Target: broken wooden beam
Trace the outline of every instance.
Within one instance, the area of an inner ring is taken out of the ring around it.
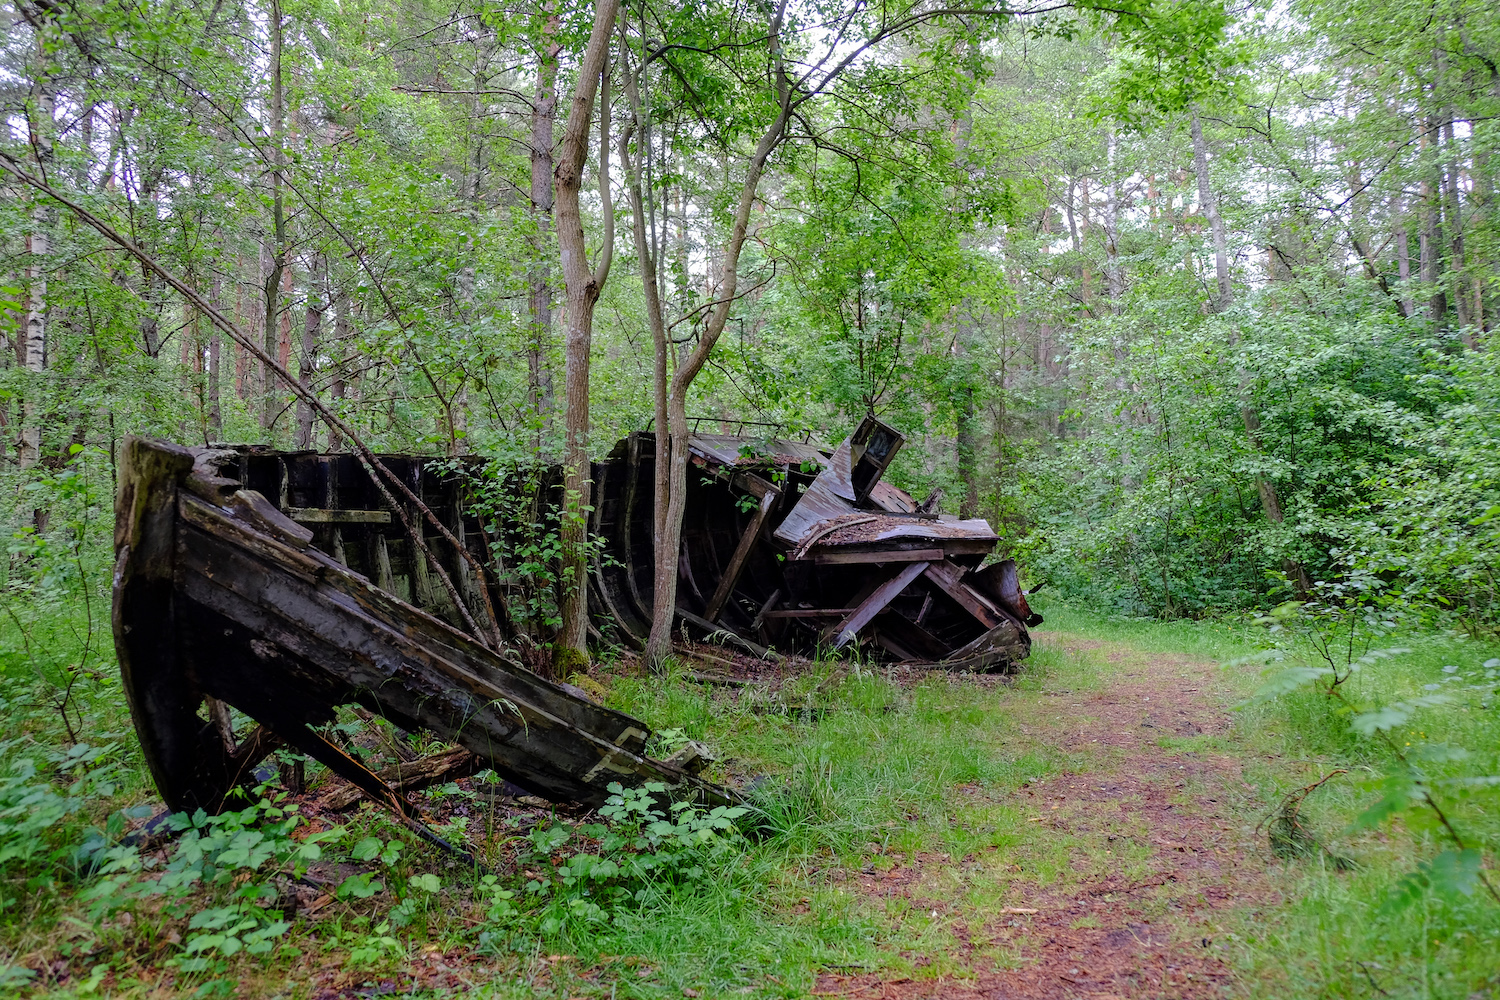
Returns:
[[[1008,619],[987,600],[963,582],[964,569],[949,561],[931,563],[924,567],[925,575],[935,583],[946,593],[967,610],[988,629],[992,629]]]
[[[833,649],[839,649],[853,641],[860,630],[867,624],[930,565],[925,562],[917,562],[905,566],[887,581],[878,586],[870,596],[835,627]]]
[[[774,491],[768,491],[761,497],[759,505],[742,535],[705,610],[703,617],[710,621],[715,621],[738,581],[751,551],[760,537],[761,528],[767,516],[778,500],[779,494]]]
[[[906,549],[887,546],[849,546],[811,552],[805,559],[819,565],[876,564],[903,562],[930,562],[943,560],[947,554],[943,548],[926,548]]]
[[[374,773],[382,782],[401,792],[412,791],[471,776],[487,766],[471,752],[463,748],[454,749],[409,761],[397,762]],[[353,806],[366,791],[358,785],[345,784],[322,798],[323,804],[335,810],[342,810]]]
[[[353,524],[390,524],[392,520],[391,511],[383,510],[326,509],[319,508],[287,507],[284,513],[294,521],[304,524],[328,524],[332,525]]]

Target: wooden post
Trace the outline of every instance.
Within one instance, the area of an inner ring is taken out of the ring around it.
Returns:
[[[760,504],[740,540],[707,606],[704,616],[708,621],[716,621],[723,607],[742,573],[750,552],[759,536],[766,518],[779,497],[779,493],[769,492],[762,496]]]

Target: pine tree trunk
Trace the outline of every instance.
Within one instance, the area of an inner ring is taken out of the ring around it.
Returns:
[[[314,391],[313,381],[315,376],[319,334],[324,306],[319,297],[317,284],[318,272],[315,260],[314,269],[309,273],[305,317],[300,348],[298,379],[302,386],[310,392]],[[296,449],[309,449],[314,447],[314,412],[310,404],[299,398],[297,405],[295,445]]]
[[[334,295],[334,323],[333,340],[329,352],[333,359],[335,374],[330,391],[332,409],[337,413],[343,413],[343,405],[348,389],[346,368],[347,343],[350,332],[349,298],[346,292],[340,291]],[[339,451],[343,446],[343,441],[338,429],[330,425],[328,429],[328,451]],[[333,279],[330,273],[330,291],[333,287]]]
[[[221,332],[217,326],[210,322],[207,349],[206,395],[207,403],[207,427],[210,443],[223,440],[223,430],[221,400]],[[223,311],[223,276],[216,267],[211,280],[209,295],[210,303],[215,310]]]

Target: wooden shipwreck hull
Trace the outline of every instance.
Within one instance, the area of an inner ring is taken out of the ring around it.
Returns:
[[[644,724],[531,673],[514,656],[495,652],[312,545],[315,532],[287,513],[315,524],[380,525],[379,513],[358,497],[361,507],[297,506],[286,512],[288,493],[273,491],[279,505],[227,472],[247,473],[251,451],[195,450],[134,438],[125,443],[117,508],[113,627],[124,686],[147,763],[169,808],[218,810],[229,790],[247,781],[254,766],[279,744],[295,747],[415,820],[412,805],[321,732],[340,705],[358,704],[406,729],[426,729],[469,750],[481,763],[522,787],[550,799],[600,804],[610,783],[664,782],[675,797],[727,804],[738,797],[675,766],[642,755],[650,733]],[[388,552],[381,537],[365,541],[377,562]],[[231,707],[255,722],[236,731]]]
[[[691,440],[689,490],[679,564],[678,610],[684,626],[704,635],[717,633],[752,650],[807,654],[859,644],[863,654],[875,660],[974,672],[1012,670],[1030,651],[1028,628],[1042,621],[1029,607],[1011,559],[977,569],[1000,540],[986,521],[933,514],[881,477],[903,442],[899,432],[868,417],[850,438],[834,449],[782,438],[699,433]],[[648,635],[653,577],[651,512],[655,441],[650,434],[632,434],[595,468],[595,526],[603,553],[594,570],[595,599],[605,617],[637,641]]]

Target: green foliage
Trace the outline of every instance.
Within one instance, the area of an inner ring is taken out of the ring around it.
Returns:
[[[664,806],[665,785],[653,782],[636,789],[624,789],[617,783],[610,785],[611,796],[598,813],[603,822],[571,828],[559,824],[535,829],[526,836],[526,849],[516,860],[530,871],[520,892],[501,887],[492,875],[482,880],[478,891],[487,904],[491,921],[523,920],[544,936],[589,936],[604,927],[628,928],[634,915],[666,904],[677,893],[693,893],[712,879],[731,876],[746,846],[735,822],[746,814],[745,808],[717,806],[705,812],[683,801]],[[480,934],[482,947],[508,938],[504,931],[492,930]]]
[[[1491,658],[1475,669],[1448,664],[1416,692],[1405,692],[1380,674],[1398,666],[1413,650],[1405,647],[1369,648],[1371,640],[1388,633],[1392,623],[1379,613],[1380,589],[1340,587],[1315,605],[1286,604],[1263,619],[1279,644],[1255,659],[1275,661],[1251,703],[1286,699],[1310,687],[1330,726],[1344,727],[1362,741],[1353,751],[1378,775],[1363,784],[1379,797],[1360,811],[1348,828],[1352,833],[1400,820],[1410,830],[1431,830],[1445,846],[1396,880],[1382,906],[1382,913],[1394,913],[1419,901],[1429,892],[1448,899],[1472,896],[1481,884],[1499,906],[1500,897],[1481,871],[1486,850],[1494,851],[1493,833],[1483,824],[1500,784],[1500,756],[1484,741],[1465,747],[1465,737],[1490,733],[1465,725],[1473,716],[1492,713],[1500,682],[1500,658]],[[1301,650],[1311,650],[1321,664],[1297,662]],[[1460,829],[1467,816],[1480,825],[1477,833]]]

